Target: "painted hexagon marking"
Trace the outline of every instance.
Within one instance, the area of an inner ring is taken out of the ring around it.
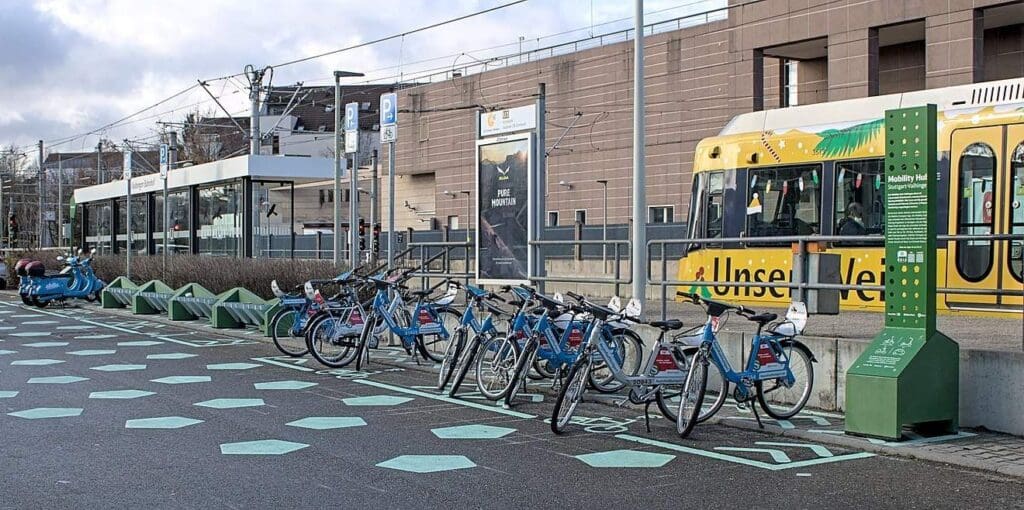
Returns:
[[[259,364],[247,363],[222,363],[220,364],[209,364],[205,367],[210,370],[245,370],[255,368],[263,366]]]
[[[157,360],[171,360],[184,359],[198,356],[196,354],[177,352],[173,353],[169,353],[151,354],[146,356],[146,359]]]
[[[36,320],[32,321],[27,321],[20,323],[23,325],[42,325],[57,324],[59,321],[49,320]]]
[[[4,355],[13,354],[17,353],[17,351],[9,350],[0,350],[0,355]]]
[[[55,329],[59,330],[72,331],[88,330],[95,329],[97,326],[87,325],[70,325],[68,326],[59,326]]]
[[[154,392],[132,389],[130,390],[116,390],[93,392],[89,396],[90,399],[133,399],[152,395],[156,394]]]
[[[110,372],[144,370],[148,367],[144,364],[110,364],[90,368],[93,370]]]
[[[269,440],[262,440],[220,444],[221,453],[227,455],[282,455],[306,448],[308,444],[280,440],[273,439]]]
[[[35,408],[16,412],[7,413],[8,415],[26,419],[35,419],[58,418],[79,416],[83,410],[82,408]]]
[[[62,360],[50,359],[28,359],[24,360],[17,360],[12,362],[11,365],[20,366],[42,366],[58,364],[65,362]]]
[[[467,457],[460,455],[403,455],[377,464],[375,465],[379,467],[415,473],[429,473],[472,468],[478,466]]]
[[[357,417],[309,417],[287,423],[286,425],[296,427],[317,430],[324,430],[354,427],[365,426],[366,422],[361,418]]]
[[[277,381],[254,383],[255,389],[268,390],[297,390],[317,386],[319,383],[291,380],[283,380],[281,381]]]
[[[219,398],[196,403],[193,405],[217,409],[227,409],[249,407],[257,407],[265,405],[263,399],[257,398]]]
[[[16,397],[19,393],[19,391],[0,391],[0,398],[11,398]]]
[[[57,347],[66,346],[70,344],[67,342],[36,342],[32,343],[27,343],[22,345],[29,347]]]
[[[117,343],[118,346],[131,347],[131,346],[140,347],[151,346],[163,344],[163,342],[150,340],[143,340],[139,341],[129,341],[121,342]]]
[[[51,376],[49,377],[35,377],[31,378],[26,382],[29,384],[67,384],[89,380],[89,378],[74,376]]]
[[[203,423],[203,420],[189,418],[177,416],[170,416],[168,417],[159,417],[139,419],[133,419],[125,421],[125,428],[150,429],[178,429],[196,424]]]
[[[387,395],[377,395],[375,396],[353,397],[341,399],[345,404],[351,406],[390,406],[399,405],[413,400],[412,398]]]
[[[118,336],[113,334],[95,334],[93,335],[86,335],[76,336],[74,339],[79,340],[105,339],[112,338]]]
[[[663,466],[675,458],[673,455],[632,450],[615,450],[609,451],[578,455],[575,457],[592,467],[603,468],[654,468]]]
[[[107,355],[114,354],[118,351],[110,349],[86,349],[88,350],[69,351],[67,354],[79,356],[88,356]]]
[[[211,382],[211,376],[169,376],[151,380],[151,382],[166,384],[184,384],[206,382]]]
[[[440,439],[497,439],[508,435],[516,431],[516,429],[486,425],[473,424],[473,425],[456,426],[432,429],[431,432]]]

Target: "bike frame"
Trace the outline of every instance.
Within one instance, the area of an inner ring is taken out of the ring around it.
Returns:
[[[716,365],[728,381],[736,385],[745,396],[756,381],[783,379],[785,386],[790,387],[796,382],[790,367],[791,356],[781,345],[780,341],[789,338],[781,335],[762,335],[760,330],[755,334],[751,342],[751,349],[746,361],[744,370],[738,373],[733,369],[718,340],[714,330],[713,317],[709,316],[704,328],[701,348],[706,349],[712,362]],[[765,345],[773,358],[761,357]],[[773,360],[763,365],[760,361],[768,361]]]
[[[402,340],[403,344],[410,347],[414,345],[416,337],[420,335],[438,335],[447,340],[451,335],[444,326],[437,313],[438,305],[422,300],[418,301],[410,317],[410,327],[403,327],[398,324],[395,318],[395,314],[398,309],[406,307],[400,292],[394,292],[394,297],[389,300],[388,295],[389,289],[383,288],[378,290],[372,305],[373,314],[384,321],[388,329]],[[430,322],[426,324],[420,324],[420,317],[425,313],[430,318]]]
[[[679,345],[670,341],[666,341],[664,331],[660,336],[657,342],[653,345],[650,353],[639,371],[640,375],[631,376],[624,373],[622,366],[612,349],[612,329],[607,327],[608,323],[602,320],[594,319],[587,328],[586,339],[581,351],[586,350],[592,354],[596,352],[606,364],[614,379],[627,386],[639,395],[641,400],[647,400],[661,385],[684,385],[686,375],[680,366],[678,370],[657,370],[655,364],[658,354],[663,348],[671,350]]]

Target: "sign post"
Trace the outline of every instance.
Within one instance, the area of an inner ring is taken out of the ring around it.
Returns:
[[[359,233],[357,228],[358,220],[358,201],[359,197],[358,188],[358,121],[359,103],[352,102],[345,105],[344,133],[345,153],[351,156],[352,160],[351,170],[349,174],[350,182],[350,192],[349,196],[350,208],[349,234],[350,246],[349,250],[350,258],[350,268],[354,269],[358,266],[359,254]],[[340,201],[340,196],[334,199]]]
[[[162,209],[163,225],[162,232],[163,236],[162,273],[166,280],[168,253],[169,244],[168,239],[169,234],[168,181],[167,182],[169,167],[169,144],[161,144],[159,155],[159,169],[163,187],[163,211]]]
[[[845,431],[850,434],[899,440],[903,426],[927,428],[934,432],[955,433],[958,427],[959,405],[959,347],[953,340],[936,330],[936,207],[938,198],[936,188],[937,126],[935,105],[891,110],[885,114],[886,157],[885,162],[885,302],[886,308],[885,327],[847,372]]]
[[[388,221],[387,262],[387,268],[391,269],[394,263],[395,209],[395,144],[397,140],[397,93],[388,93],[380,96],[379,118],[381,143],[388,145],[389,204]]]
[[[131,275],[132,230],[132,197],[131,192],[132,164],[132,152],[126,149],[123,153],[123,175],[122,177],[126,184],[126,215],[125,215],[127,239],[126,240],[126,268],[125,277],[130,279]]]

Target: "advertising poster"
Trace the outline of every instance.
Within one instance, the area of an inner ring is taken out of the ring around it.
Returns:
[[[530,189],[532,139],[529,135],[512,138],[501,138],[479,141],[477,147],[477,233],[477,279],[479,283],[501,284],[528,283],[529,267],[528,197]]]

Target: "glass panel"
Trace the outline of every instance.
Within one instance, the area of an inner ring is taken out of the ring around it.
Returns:
[[[169,249],[170,253],[188,253],[190,240],[189,207],[189,194],[188,190],[168,192],[170,226],[169,239],[170,237]],[[163,249],[163,195],[161,191],[154,193],[154,229],[153,236],[155,244],[155,252],[162,253]]]
[[[241,182],[235,181],[224,184],[199,188],[198,220],[197,225],[199,240],[198,250],[200,254],[224,256],[240,256],[242,221],[241,213],[242,187]]]
[[[689,211],[689,215],[687,225],[687,234],[688,238],[698,238],[704,235],[702,224],[704,201],[704,186],[706,178],[706,173],[693,174]]]
[[[111,250],[111,245],[110,241],[112,214],[110,202],[106,201],[87,205],[88,214],[86,229],[86,244],[98,254],[108,254]]]
[[[987,144],[978,143],[968,146],[961,155],[959,169],[959,188],[958,235],[987,235],[993,233],[994,181],[996,159],[994,151]],[[992,242],[987,240],[974,240],[956,242],[956,262],[958,270],[965,279],[973,281],[982,280],[988,273],[992,264]]]
[[[1009,233],[1017,235],[1024,235],[1024,143],[1019,143],[1013,153],[1011,163],[1011,185],[1010,224]],[[1008,264],[1012,275],[1019,281],[1024,280],[1024,241],[1014,239],[1010,244]]]
[[[723,206],[724,192],[723,172],[714,172],[709,175],[709,182],[707,198],[707,215],[706,236],[709,238],[721,238],[723,233],[724,204]]]
[[[292,189],[292,182],[252,182],[253,238],[253,253],[255,257],[287,257],[291,256],[293,226],[291,217]]]
[[[884,171],[884,159],[837,162],[835,170],[836,180],[835,190],[834,225],[836,235],[862,236],[884,234],[885,219],[884,212],[884,194],[885,190]]]
[[[747,234],[751,237],[763,237],[805,235],[820,233],[820,165],[803,165],[799,166],[759,169],[750,169],[748,179],[749,190],[747,212]]]

